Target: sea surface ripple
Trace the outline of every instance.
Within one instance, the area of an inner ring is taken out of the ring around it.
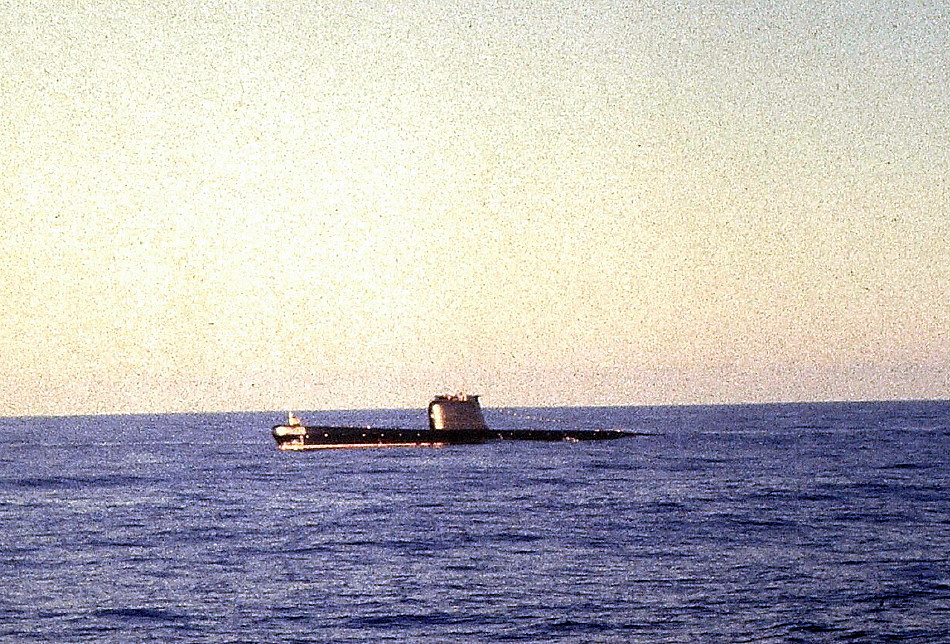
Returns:
[[[153,642],[939,642],[950,638],[950,402],[885,402],[693,407],[630,407],[485,410],[490,425],[500,427],[633,429],[653,435],[600,443],[505,443],[425,449],[404,448],[287,453],[276,451],[268,427],[282,419],[277,413],[0,418],[0,640],[44,643]],[[426,421],[418,411],[303,412],[309,422],[421,427]]]

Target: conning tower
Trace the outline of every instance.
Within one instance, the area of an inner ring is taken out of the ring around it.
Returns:
[[[469,395],[460,393],[456,395],[438,395],[429,404],[428,408],[430,429],[435,430],[489,430],[483,416],[478,399],[479,395]]]

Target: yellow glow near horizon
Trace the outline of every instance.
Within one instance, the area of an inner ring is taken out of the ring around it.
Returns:
[[[4,101],[0,107],[0,203],[3,207],[0,414],[345,407],[421,406],[432,392],[464,388],[485,394],[485,404],[610,404],[937,397],[950,396],[950,223],[947,216],[948,144],[947,17],[844,4],[830,9],[752,3],[723,15],[710,6],[547,3],[530,9],[506,3],[358,3],[349,8],[240,1],[227,3],[166,1],[144,4],[50,3],[9,7],[0,12]]]

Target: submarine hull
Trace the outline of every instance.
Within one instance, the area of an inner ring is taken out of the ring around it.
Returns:
[[[394,447],[437,447],[451,445],[467,445],[508,440],[555,442],[562,441],[571,442],[611,440],[636,435],[631,432],[615,430],[504,430],[480,428],[452,429],[393,429],[328,426],[295,426],[279,425],[274,427],[272,432],[280,450],[299,450],[345,448]]]
[[[279,448],[283,450],[383,447],[413,447],[478,444],[501,440],[536,441],[556,442],[561,441],[573,442],[618,439],[636,434],[619,430],[561,430],[491,429],[486,423],[480,407],[479,396],[460,393],[456,395],[438,395],[428,405],[429,429],[413,429],[331,426],[305,426],[290,412],[287,425],[274,425],[272,432]]]

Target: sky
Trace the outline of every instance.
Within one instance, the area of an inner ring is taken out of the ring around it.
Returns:
[[[0,415],[423,407],[432,394],[463,390],[482,394],[486,406],[703,404],[795,401],[947,398],[950,394],[950,6],[945,2],[687,2],[436,0],[329,2],[151,0],[144,2],[0,2]]]

